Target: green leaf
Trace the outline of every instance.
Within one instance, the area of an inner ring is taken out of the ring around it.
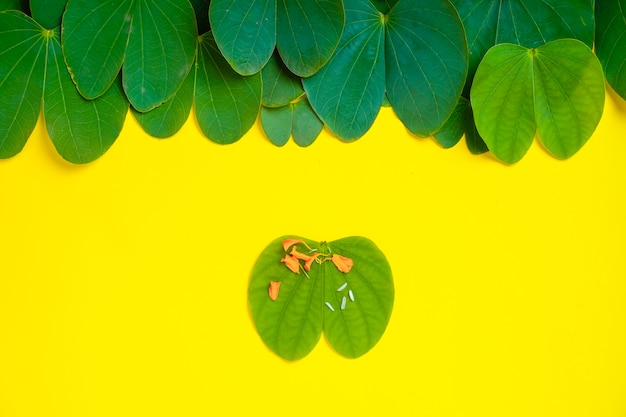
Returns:
[[[391,316],[394,298],[394,288],[391,270],[384,255],[373,242],[363,237],[350,237],[327,243],[318,243],[299,237],[285,236],[275,240],[262,252],[253,269],[248,292],[250,311],[259,335],[268,347],[278,355],[288,360],[297,360],[307,355],[317,344],[323,330],[329,343],[340,354],[349,358],[356,358],[368,352],[382,337]],[[312,262],[308,272],[304,269],[305,260],[298,261],[297,274],[280,260],[289,257],[293,249],[302,254],[317,254],[316,262]],[[354,261],[351,268],[342,273],[332,259],[336,254]],[[271,281],[281,282],[277,297],[273,301],[268,292]],[[287,238],[299,240],[285,250],[282,243]]]
[[[174,96],[159,106],[149,112],[141,113],[134,109],[131,109],[134,116],[137,121],[147,133],[156,138],[166,138],[172,136],[180,130],[188,118],[192,107],[194,93],[195,71],[190,71],[185,80]]]
[[[323,123],[319,119],[306,99],[302,99],[294,103],[290,103],[284,106],[276,108],[269,108],[265,106],[261,108],[261,123],[265,133],[272,143],[278,146],[284,146],[292,134],[296,144],[302,147],[310,146],[320,134],[323,128]]]
[[[262,104],[267,107],[280,107],[286,105],[304,94],[301,78],[291,72],[285,67],[277,53],[274,53],[261,72],[263,88]]]
[[[378,11],[382,13],[383,14],[387,14],[395,5],[398,1],[399,0],[371,0],[372,4],[374,4]]]
[[[30,7],[32,15],[32,18],[45,28],[52,29],[59,27],[61,24],[62,16],[66,6],[67,0],[30,0]]]
[[[421,136],[430,136],[442,126],[455,108],[464,86],[468,63],[467,48],[463,26],[455,9],[448,0],[432,0],[428,2],[417,2],[406,0],[400,0],[389,13],[386,28],[386,82],[387,94],[394,110],[400,119],[411,132]]]
[[[466,145],[468,149],[471,153],[475,155],[479,155],[488,152],[489,150],[486,144],[478,132],[474,119],[474,115],[471,103],[467,110],[466,116],[465,127],[465,135]]]
[[[214,0],[210,2],[209,16],[212,29],[217,45],[228,63],[239,73],[243,75],[252,75],[261,70],[272,54],[276,41],[276,0]]]
[[[626,99],[626,0],[598,0],[596,7],[596,53],[604,69],[607,80],[612,87],[622,98]]]
[[[572,39],[564,39],[551,42],[535,49],[531,49],[511,44],[501,44],[490,49],[478,68],[471,92],[471,100],[474,108],[476,125],[480,134],[494,155],[505,162],[512,163],[519,161],[531,145],[536,129],[545,147],[558,158],[568,158],[578,151],[591,136],[601,118],[604,102],[604,80],[601,65],[591,50],[582,42]]]
[[[548,42],[564,38],[577,38],[592,47],[594,39],[594,25],[593,6],[589,0],[522,0],[510,1],[472,0],[451,0],[462,19],[467,35],[470,58],[467,85],[468,91],[476,70],[485,53],[493,46],[499,43],[512,43],[531,48],[537,47]]]
[[[22,150],[36,124],[40,110],[44,84],[46,45],[48,33],[44,29],[23,13],[18,11],[0,12],[0,110],[0,158],[6,158],[14,156]]]
[[[302,147],[310,146],[320,134],[324,126],[322,122],[314,111],[307,99],[303,99],[293,104],[293,120],[292,135],[296,144]]]
[[[302,81],[312,107],[332,132],[344,141],[354,140],[366,133],[373,123],[380,109],[385,91],[384,32],[383,18],[369,0],[354,0],[346,4],[346,23],[340,44],[327,64],[314,75]]]
[[[228,144],[239,140],[252,126],[256,120],[260,107],[262,92],[262,83],[260,73],[250,76],[243,76],[235,72],[221,54],[210,31],[201,36],[199,44],[197,66],[194,103],[196,111],[196,117],[202,131],[209,139],[221,144]]]
[[[43,112],[48,133],[57,151],[62,157],[70,162],[79,164],[91,162],[103,155],[115,141],[121,132],[128,109],[128,104],[123,93],[120,80],[113,84],[105,94],[94,100],[86,100],[78,92],[68,72],[63,59],[58,31],[56,31],[54,37],[49,38]]]
[[[22,10],[21,8],[21,4],[20,0],[0,0],[0,11],[13,10]]]
[[[433,135],[434,139],[444,148],[450,148],[456,145],[462,137],[465,131],[467,115],[470,105],[468,100],[461,96],[451,116],[442,127],[442,128]]]
[[[104,93],[113,82],[122,67],[124,89],[133,107],[142,112],[149,111],[172,97],[184,80],[191,68],[196,50],[197,30],[194,9],[187,0],[166,0],[157,2],[142,0],[122,0],[107,2],[92,0],[73,0],[68,3],[63,20],[63,48],[68,66],[81,94],[90,100]]]
[[[281,147],[287,143],[291,135],[293,119],[293,109],[291,104],[288,104],[281,107],[261,107],[260,116],[261,124],[264,131],[269,140],[275,145]]]
[[[344,24],[344,10],[342,0],[277,0],[278,4],[276,17],[278,30],[276,40],[277,48],[284,62],[291,72],[302,77],[310,76],[317,72],[331,57],[340,40]]]

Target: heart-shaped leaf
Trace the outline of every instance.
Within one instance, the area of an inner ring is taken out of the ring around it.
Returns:
[[[500,44],[490,49],[478,68],[471,91],[471,95],[478,131],[496,157],[508,163],[518,162],[529,148],[537,131],[545,147],[558,158],[568,158],[578,151],[587,141],[595,129],[603,112],[604,100],[604,78],[601,65],[589,47],[576,39],[564,39],[551,42],[534,49],[511,44]]]
[[[311,145],[319,135],[323,128],[323,123],[319,119],[311,107],[307,100],[304,98],[294,103],[290,103],[284,106],[276,108],[262,107],[261,112],[261,123],[265,133],[272,143],[278,146],[282,146],[286,144],[291,135],[298,146],[305,147]]]
[[[219,50],[210,31],[200,37],[198,51],[194,102],[197,120],[203,133],[212,141],[222,144],[232,143],[240,139],[252,126],[256,120],[261,105],[262,83],[260,73],[249,76],[243,76],[235,72],[226,61]]]
[[[81,94],[88,99],[96,98],[105,92],[113,82],[122,67],[124,89],[133,107],[142,112],[149,111],[172,97],[184,80],[191,68],[195,55],[197,36],[196,20],[193,8],[187,0],[166,0],[157,2],[141,0],[122,0],[102,2],[98,0],[70,0],[62,21],[62,41],[67,65]]]
[[[185,80],[174,96],[156,108],[148,112],[142,113],[134,109],[131,109],[134,116],[137,121],[147,133],[156,138],[166,138],[172,136],[180,130],[188,118],[192,107],[193,102],[195,78],[195,71],[190,71]]]
[[[626,99],[626,0],[596,0],[596,52],[599,59],[603,66],[607,80],[612,87],[622,98]]]
[[[48,133],[58,153],[65,159],[73,163],[85,163],[93,161],[104,154],[118,137],[122,129],[128,109],[128,104],[121,88],[121,79],[114,83],[105,94],[94,100],[86,100],[78,92],[68,72],[63,59],[58,29],[53,37],[49,37],[43,111]]]
[[[40,111],[44,83],[45,63],[47,39],[42,27],[38,25],[31,19],[21,12],[12,10],[0,13],[0,158],[8,158],[14,156],[22,150],[34,128]]]
[[[419,3],[408,0],[399,0],[385,16],[368,0],[357,0],[346,7],[346,24],[341,42],[328,64],[313,76],[303,80],[305,90],[314,109],[332,132],[345,141],[357,139],[371,127],[381,107],[385,91],[393,108],[407,128],[417,135],[428,136],[439,129],[452,112],[461,93],[467,69],[467,51],[463,28],[459,16],[449,1],[441,0]]]
[[[290,71],[300,76],[312,75],[328,61],[340,39],[344,21],[342,0],[212,0],[209,10],[209,17],[216,41],[225,58],[236,71],[243,75],[251,75],[261,70],[270,58],[276,46]]]
[[[30,0],[30,6],[32,18],[42,26],[48,29],[53,29],[59,27],[61,24],[62,16],[66,6],[67,0]]]
[[[301,78],[291,72],[285,67],[277,53],[274,53],[261,72],[263,87],[263,91],[262,104],[267,107],[280,107],[286,105],[304,94]]]
[[[315,73],[326,63],[333,53],[341,37],[345,19],[342,1],[338,0],[277,0],[277,48],[284,62],[291,72],[301,77],[306,77]]]
[[[278,355],[288,360],[297,360],[307,355],[315,346],[324,332],[328,341],[339,354],[350,358],[356,358],[366,353],[380,340],[390,319],[394,298],[394,291],[392,273],[386,258],[374,243],[364,237],[351,237],[328,243],[318,243],[296,236],[286,236],[275,240],[262,252],[253,269],[248,292],[250,311],[259,335],[268,347]]]

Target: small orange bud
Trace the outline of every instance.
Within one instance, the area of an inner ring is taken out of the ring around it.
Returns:
[[[281,282],[274,281],[270,281],[269,289],[268,290],[270,299],[274,301],[278,298],[279,289],[280,289]]]
[[[289,238],[288,238],[284,240],[283,239],[282,244],[284,251],[287,251],[289,248],[290,247],[298,243],[303,243],[303,241],[299,239]]]
[[[336,267],[337,267],[340,272],[342,272],[346,273],[350,271],[353,266],[354,263],[352,259],[337,254],[333,254],[331,260]]]
[[[299,262],[297,258],[289,254],[285,255],[281,260],[281,262],[285,263],[288,268],[293,272],[297,274],[299,274],[300,270],[300,266]]]

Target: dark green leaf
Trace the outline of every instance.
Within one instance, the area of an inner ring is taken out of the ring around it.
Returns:
[[[68,3],[63,19],[63,48],[68,66],[81,94],[90,99],[97,97],[106,91],[122,68],[124,89],[133,107],[145,113],[172,97],[184,80],[190,70],[195,54],[197,31],[193,8],[187,0],[166,0],[157,2],[138,0],[124,0],[101,2],[97,0],[73,0]]]
[[[604,80],[601,66],[594,54],[584,43],[571,39],[552,41],[535,49],[531,49],[511,44],[501,44],[490,49],[479,66],[471,92],[471,100],[474,108],[476,125],[480,134],[496,157],[508,163],[513,163],[522,158],[532,143],[536,129],[545,147],[558,158],[568,158],[580,149],[595,130],[602,114],[604,102]]]
[[[466,145],[468,149],[471,153],[475,155],[479,155],[489,151],[488,147],[478,132],[475,124],[473,110],[470,102],[470,105],[466,114],[465,129],[465,135]]]
[[[277,0],[277,30],[276,44],[284,63],[294,73],[304,78],[317,72],[329,59],[340,41],[345,18],[342,0]]]
[[[469,110],[470,104],[468,100],[461,96],[452,114],[440,130],[433,135],[434,139],[444,148],[450,148],[456,145],[462,137],[465,131],[467,117],[467,113]]]
[[[305,90],[312,106],[323,121],[335,135],[345,141],[355,140],[365,134],[373,123],[380,109],[385,91],[384,32],[383,17],[368,0],[354,0],[346,4],[346,23],[340,44],[329,62],[314,75],[303,80]]]
[[[608,82],[622,98],[626,99],[626,0],[598,0],[596,8],[596,52],[599,59],[603,66],[606,76]]]
[[[210,0],[190,0],[195,12],[198,31],[199,34],[204,34],[210,30],[209,16],[208,16]]]
[[[400,119],[411,132],[421,136],[430,136],[439,129],[448,118],[455,107],[464,86],[468,63],[467,48],[463,26],[455,9],[448,0],[432,0],[428,2],[416,2],[408,0],[400,0],[389,13],[386,28],[386,80],[387,94],[394,110]]]
[[[399,0],[371,0],[372,4],[374,4],[378,11],[382,13],[383,14],[387,14],[395,5],[398,1]]]
[[[0,11],[13,10],[22,10],[20,0],[0,0]]]
[[[218,46],[228,63],[239,73],[243,75],[249,75],[254,74],[261,70],[272,54],[276,43],[276,0],[214,0],[210,2],[209,14],[212,30]]]
[[[86,0],[71,0],[68,5],[62,21],[62,41],[63,49],[68,68],[79,91],[85,98],[92,99],[102,95],[113,84],[123,64],[126,48],[130,35],[132,18],[135,4],[135,0],[106,1]]]
[[[391,270],[385,257],[372,241],[362,237],[350,237],[327,243],[318,243],[300,237],[284,236],[274,241],[262,252],[253,269],[248,292],[251,314],[259,335],[270,349],[285,359],[294,360],[304,357],[315,347],[323,330],[328,341],[339,354],[350,358],[356,358],[366,353],[380,340],[390,319],[394,298],[394,288]],[[298,264],[294,272],[281,260],[289,257],[293,249],[306,256],[317,254],[316,262],[311,262],[307,273],[305,260],[294,260]],[[341,272],[332,257],[340,255],[354,262],[351,268]],[[280,287],[275,299],[270,298],[268,291],[271,281],[280,282]],[[282,244],[285,238],[300,239],[285,249]]]
[[[55,37],[49,39],[43,111],[48,133],[58,153],[65,159],[73,163],[88,163],[98,158],[106,152],[114,142],[121,132],[128,109],[128,104],[123,93],[120,80],[114,83],[108,91],[100,97],[94,100],[86,100],[78,92],[67,70],[62,55],[58,31]]]
[[[148,111],[161,104],[173,96],[189,73],[196,53],[197,31],[193,9],[187,0],[161,0],[157,1],[138,1],[132,21],[131,32],[123,67],[123,77],[124,89],[133,107],[139,111]]]
[[[274,53],[271,58],[262,70],[261,73],[263,84],[263,97],[262,102],[264,106],[271,107],[279,107],[284,106],[304,94],[301,78],[292,73],[285,67],[277,53]]]
[[[241,138],[252,126],[256,120],[260,107],[262,91],[262,83],[260,73],[250,76],[243,76],[235,72],[221,54],[210,32],[201,36],[198,52],[195,93],[194,101],[196,112],[196,117],[203,133],[210,139],[221,144],[233,143]]]
[[[33,19],[39,23],[39,24],[48,29],[53,29],[59,27],[61,24],[61,19],[66,6],[67,0],[30,0],[30,7]]]
[[[15,155],[22,150],[36,124],[40,110],[43,91],[47,36],[51,35],[23,13],[18,11],[0,12],[0,158],[7,158]]]
[[[269,140],[276,146],[284,146],[288,141],[291,135],[293,118],[293,109],[291,104],[288,104],[281,107],[272,108],[263,106],[261,109],[260,116],[261,124],[264,131]]]
[[[192,107],[194,91],[195,75],[195,71],[190,71],[185,80],[174,96],[158,107],[148,112],[142,113],[132,108],[132,112],[135,118],[145,131],[153,137],[162,138],[166,138],[171,136],[178,132],[187,120]]]

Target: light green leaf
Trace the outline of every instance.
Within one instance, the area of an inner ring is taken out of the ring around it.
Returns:
[[[194,10],[188,0],[166,0],[157,2],[142,0],[121,0],[106,2],[95,0],[70,0],[63,18],[63,48],[68,66],[81,94],[90,100],[103,94],[113,82],[122,66],[124,89],[133,107],[142,112],[149,111],[172,97],[184,80],[191,68],[196,50],[197,30]]]
[[[173,97],[151,111],[143,113],[131,108],[133,115],[137,121],[147,133],[156,138],[166,138],[172,136],[180,130],[188,118],[192,107],[194,93],[195,75],[195,71],[190,71],[182,85]]]
[[[468,91],[479,63],[488,49],[499,43],[512,43],[531,48],[537,47],[548,42],[564,38],[574,38],[582,41],[591,47],[594,40],[594,25],[593,6],[589,0],[527,0],[505,1],[477,0],[451,0],[462,19],[467,35],[470,57],[467,87]]]
[[[307,99],[303,99],[293,104],[293,120],[292,135],[296,144],[302,147],[310,146],[320,134],[324,126],[322,122],[314,111]]]
[[[48,133],[57,151],[62,157],[70,162],[79,164],[91,162],[103,155],[115,141],[121,132],[128,109],[128,104],[123,93],[119,78],[105,94],[94,100],[86,100],[77,91],[66,68],[62,54],[58,30],[55,36],[49,39],[43,112]]]
[[[243,76],[235,72],[222,56],[211,33],[210,31],[200,37],[197,64],[194,104],[196,111],[196,117],[203,133],[210,139],[221,144],[233,143],[241,138],[252,126],[256,120],[260,108],[262,92],[262,83],[260,73],[250,76]]]
[[[280,107],[286,105],[304,94],[301,78],[291,72],[285,67],[277,53],[274,53],[271,58],[262,70],[261,73],[263,85],[263,92],[262,105],[269,107]]]
[[[442,126],[454,109],[464,86],[468,63],[467,48],[463,26],[455,9],[448,0],[432,0],[428,2],[417,2],[406,0],[400,0],[390,11],[386,25],[386,82],[387,94],[394,110],[400,119],[411,132],[421,136],[430,136]]]
[[[230,65],[239,73],[243,75],[251,75],[260,71],[269,59],[274,49],[276,41],[276,0],[214,0],[210,2],[209,13],[210,22],[214,36],[221,52]]]
[[[323,123],[319,119],[311,107],[307,100],[304,98],[294,103],[290,103],[281,107],[275,108],[261,107],[261,123],[265,133],[272,143],[278,146],[284,146],[292,134],[296,144],[302,147],[310,146],[320,134],[323,128]]]
[[[330,261],[322,264],[323,269],[322,276],[324,283],[324,302],[329,302],[336,311],[324,308],[324,333],[331,346],[340,354],[349,358],[356,358],[368,352],[381,338],[390,319],[394,300],[394,287],[391,269],[384,255],[372,241],[362,237],[349,237],[328,243],[328,250],[354,260],[354,265],[348,273],[340,272]]]
[[[306,77],[314,74],[328,61],[340,41],[345,19],[342,0],[277,0],[277,36],[276,40],[277,48],[283,61],[292,73],[302,77]]]
[[[322,120],[334,134],[345,141],[355,140],[365,134],[373,123],[380,109],[385,91],[384,32],[383,17],[368,0],[354,0],[346,4],[346,22],[341,41],[330,61],[314,75],[302,81],[311,105]]]
[[[604,103],[604,81],[601,66],[594,54],[584,43],[570,38],[551,42],[535,49],[531,49],[511,44],[501,44],[490,49],[478,68],[471,92],[471,99],[478,131],[494,155],[505,162],[512,163],[519,161],[530,147],[536,131],[546,148],[558,158],[568,158],[578,151],[593,133],[601,117]]]
[[[45,28],[52,29],[59,27],[61,24],[62,16],[66,6],[67,0],[30,0],[30,6],[32,18]]]
[[[394,288],[391,270],[385,257],[373,242],[363,237],[350,237],[328,243],[324,242],[318,243],[296,236],[285,236],[275,240],[262,252],[253,269],[249,287],[249,304],[252,317],[258,332],[265,344],[278,355],[289,360],[297,360],[307,355],[316,346],[323,330],[329,342],[337,352],[346,357],[355,358],[367,353],[381,338],[390,319],[394,298]],[[309,269],[305,260],[291,259],[297,265],[290,269],[286,260],[292,256],[294,248],[301,256],[316,256],[315,260],[309,261]],[[275,299],[270,298],[269,289],[272,281],[281,283]],[[343,257],[342,261],[352,262],[354,266],[340,271],[338,266],[349,264],[341,262],[335,264],[334,256]],[[296,239],[285,249],[282,244],[287,238]]]
[[[596,53],[604,69],[607,81],[620,96],[626,100],[626,0],[598,0],[596,7]]]
[[[40,110],[43,91],[45,64],[46,47],[48,32],[23,13],[18,11],[0,12],[0,158],[6,158],[14,156],[22,150],[36,124]]]

